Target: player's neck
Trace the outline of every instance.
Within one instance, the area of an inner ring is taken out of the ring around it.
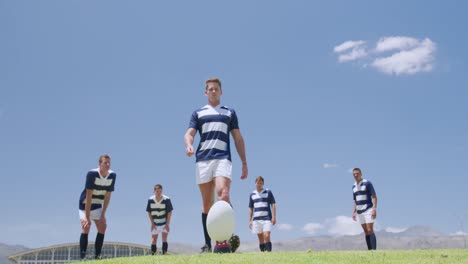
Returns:
[[[208,100],[208,104],[213,107],[215,107],[219,105],[220,105],[220,100],[214,101],[212,101]]]
[[[162,198],[162,194],[158,196],[158,195],[155,196],[157,201],[160,201]]]
[[[101,176],[106,177],[108,175],[109,171],[110,170],[101,170],[100,168],[99,172]]]

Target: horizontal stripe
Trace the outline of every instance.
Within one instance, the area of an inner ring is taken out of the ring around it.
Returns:
[[[223,151],[227,150],[227,143],[219,140],[206,140],[208,141],[201,142],[200,145],[200,151],[203,151],[209,149],[216,149],[223,150]]]
[[[163,219],[153,219],[154,223],[159,224],[165,224],[166,223],[166,219],[165,218]]]
[[[222,132],[226,134],[228,133],[228,125],[222,122],[208,122],[202,125],[202,133],[204,133],[218,131]]]
[[[369,199],[368,198],[368,196],[366,195],[357,195],[356,197],[356,201],[361,201]]]
[[[269,205],[268,202],[264,201],[266,202],[254,202],[254,208],[268,208]]]
[[[93,196],[96,195],[100,195],[102,196],[106,194],[107,192],[107,190],[93,190],[92,194]]]
[[[96,178],[94,184],[98,186],[109,186],[111,185],[113,181],[112,179]]]
[[[368,206],[368,204],[364,204],[362,205],[356,205],[356,209],[359,210],[365,210]]]
[[[164,211],[151,211],[151,214],[154,216],[163,216],[167,213]]]
[[[162,203],[151,203],[150,206],[152,209],[164,209],[166,208],[166,204]]]
[[[102,204],[104,201],[104,199],[92,199],[92,204]]]

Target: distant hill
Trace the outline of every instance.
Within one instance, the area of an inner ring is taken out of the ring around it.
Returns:
[[[0,243],[0,264],[11,264],[12,262],[8,260],[8,257],[11,255],[22,252],[23,251],[29,250],[29,249],[23,246],[19,245],[9,245],[2,243]]]
[[[448,236],[430,227],[420,226],[416,226],[399,233],[393,233],[384,231],[376,232],[378,249],[433,249],[456,248],[467,248],[468,236]],[[327,236],[305,237],[299,239],[283,241],[273,241],[273,250],[280,251],[294,251],[313,250],[317,251],[328,250],[366,250],[367,248],[363,234],[360,235],[335,237]],[[238,251],[245,252],[258,251],[258,243],[242,243]]]

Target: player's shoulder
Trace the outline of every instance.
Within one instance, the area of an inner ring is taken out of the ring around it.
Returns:
[[[169,200],[170,202],[170,197],[166,195],[163,194],[163,196],[162,194],[163,200]]]
[[[153,195],[149,197],[148,200],[149,201],[154,201],[155,199],[155,195]]]
[[[87,174],[89,176],[99,176],[99,168],[92,168],[94,169],[90,169]]]

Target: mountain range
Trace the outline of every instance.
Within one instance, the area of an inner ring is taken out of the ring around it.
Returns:
[[[433,249],[456,248],[467,248],[468,236],[464,235],[450,236],[442,233],[430,227],[424,226],[415,226],[409,228],[402,232],[396,233],[381,231],[376,232],[378,249],[392,250],[411,249]],[[312,236],[304,237],[292,240],[283,240],[277,241],[273,240],[273,251],[303,251],[310,250],[314,251],[333,250],[365,250],[367,249],[363,233],[362,235],[331,237],[333,236]],[[0,243],[0,264],[9,264],[13,263],[8,260],[8,256],[22,252],[30,249],[20,245],[11,245]],[[189,245],[177,243],[170,243],[170,251],[176,254],[194,254],[199,252],[198,248]],[[240,252],[255,252],[259,251],[257,242],[247,242],[243,243],[241,237],[241,245],[238,250]],[[274,239],[274,232],[272,236]]]

